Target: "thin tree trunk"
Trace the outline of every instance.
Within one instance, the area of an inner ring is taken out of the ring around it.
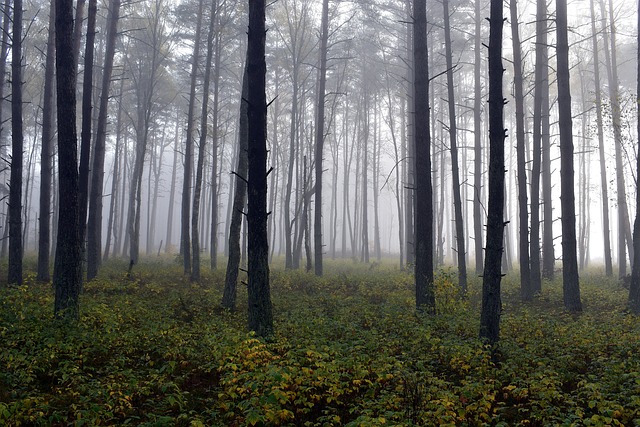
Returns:
[[[50,252],[51,242],[50,238],[51,226],[51,192],[52,168],[53,114],[53,80],[55,76],[55,3],[51,1],[50,10],[47,49],[45,67],[45,74],[43,104],[42,134],[40,184],[39,234],[37,279],[47,283],[50,279]]]
[[[218,235],[219,205],[218,188],[219,183],[218,174],[218,155],[219,135],[218,130],[219,122],[219,100],[220,92],[219,88],[220,82],[220,67],[222,48],[221,34],[218,30],[216,40],[214,73],[214,89],[212,127],[212,148],[211,193],[211,205],[210,256],[210,268],[213,270],[217,269],[218,261]],[[217,0],[213,2],[217,4]]]
[[[415,172],[416,156],[415,152],[416,140],[416,122],[415,88],[411,87],[408,91],[407,101],[408,111],[407,130],[408,128],[407,141],[407,155],[405,183],[405,233],[406,255],[406,263],[408,268],[414,268],[416,250],[415,237],[416,231],[414,226],[415,196]],[[414,36],[415,30],[412,26],[408,26],[407,33],[407,57],[408,55],[407,80],[413,86],[415,79]],[[406,0],[406,10],[411,17],[411,11],[410,0]]]
[[[636,174],[636,216],[634,226],[633,242],[634,246],[634,261],[632,265],[632,274],[629,295],[629,309],[636,315],[640,314],[640,191],[637,190],[640,189],[640,146],[637,153]],[[637,86],[636,93],[640,95],[640,61],[638,61],[636,79]],[[640,102],[637,105],[637,134],[640,135]],[[640,58],[640,33],[637,34],[637,57]],[[638,5],[637,24],[637,28],[640,28],[640,2]]]
[[[558,101],[561,161],[561,204],[562,238],[563,289],[564,307],[571,312],[578,312],[582,310],[579,284],[576,245],[575,212],[573,153],[573,144],[569,66],[568,51],[569,47],[567,29],[567,0],[556,0],[557,59]]]
[[[172,169],[168,212],[166,241],[165,248],[165,252],[169,254],[172,249],[172,242],[173,220],[175,200],[175,193],[176,175],[178,158],[179,128],[179,119],[176,117],[176,123],[174,145],[174,151]]]
[[[117,27],[120,9],[120,0],[111,0],[108,18],[107,43],[104,62],[96,140],[94,148],[94,157],[92,169],[91,191],[87,237],[87,280],[90,280],[96,276],[101,263],[102,237],[102,217],[105,150],[107,129],[108,104],[117,36]]]

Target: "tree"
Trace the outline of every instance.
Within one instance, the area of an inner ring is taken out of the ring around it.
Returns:
[[[198,5],[198,11],[196,19],[196,29],[192,57],[190,79],[191,77],[187,121],[186,138],[184,160],[183,187],[182,198],[181,221],[181,248],[183,259],[184,275],[191,274],[192,267],[191,262],[190,231],[190,215],[192,174],[193,160],[193,143],[195,122],[194,113],[196,98],[196,90],[199,56],[203,9],[203,0],[199,0]]]
[[[419,310],[423,310],[429,313],[435,313],[435,297],[433,271],[433,217],[430,148],[431,142],[429,116],[429,91],[426,4],[426,0],[414,0],[413,46],[414,68],[414,104],[415,108],[414,127],[415,151],[415,210],[414,214],[415,232],[415,265],[416,305]]]
[[[273,319],[269,280],[267,218],[267,172],[266,168],[267,158],[266,138],[267,134],[267,108],[265,88],[266,72],[265,47],[266,36],[265,19],[265,0],[249,0],[249,18],[247,60],[248,88],[248,181],[247,185],[248,195],[248,209],[247,213],[248,231],[248,320],[249,328],[261,336],[271,335],[273,331]]]
[[[454,202],[454,208],[456,248],[458,268],[458,281],[461,293],[466,294],[467,286],[466,251],[460,184],[459,169],[456,115],[455,111],[454,78],[453,74],[454,70],[452,55],[452,48],[450,24],[449,1],[443,0],[444,18],[444,24],[447,76],[448,102],[449,126],[448,125],[451,155],[452,177],[452,190]]]
[[[117,36],[117,28],[121,0],[111,0],[108,17],[107,42],[104,62],[97,129],[92,169],[91,190],[89,204],[89,216],[87,236],[87,279],[90,280],[96,276],[101,262],[103,193],[104,170],[106,135],[108,104]]]
[[[481,15],[480,0],[475,0],[475,23],[474,66],[474,143],[474,186],[473,207],[474,229],[475,259],[475,270],[478,274],[482,273],[483,265],[483,257],[482,236],[483,218],[481,214],[482,160],[482,147],[481,124],[482,117],[481,72]]]
[[[573,145],[569,67],[567,23],[567,0],[556,0],[557,61],[558,100],[561,160],[561,205],[562,239],[563,287],[563,296],[565,308],[572,312],[578,312],[582,310],[580,295],[576,243],[574,178],[573,155]]]
[[[633,238],[634,254],[634,258],[632,266],[632,274],[629,295],[629,307],[632,313],[640,315],[640,191],[636,191],[636,216],[634,226]],[[636,167],[636,188],[640,189],[640,159],[640,145],[638,151]],[[640,95],[640,61],[638,61],[636,79],[637,89],[636,93]],[[637,130],[639,136],[640,134],[640,101],[636,106],[638,112],[637,117]],[[637,57],[640,58],[640,33],[637,34]],[[638,28],[640,28],[640,3],[638,3],[638,12],[637,16],[638,22]]]
[[[55,76],[55,3],[51,1],[45,68],[45,75],[43,99],[42,135],[41,156],[39,230],[38,263],[37,279],[47,283],[50,279],[50,242],[52,165],[52,149],[51,144],[53,140],[53,80]]]
[[[23,141],[22,80],[22,25],[23,7],[22,0],[15,0],[13,7],[12,53],[11,100],[12,114],[11,118],[12,138],[12,148],[10,172],[9,211],[9,256],[8,283],[21,285],[22,281],[23,262],[22,219],[22,203]]]
[[[325,135],[325,95],[327,64],[328,22],[328,0],[323,0],[322,5],[321,32],[320,40],[319,61],[319,75],[316,116],[315,139],[315,176],[316,180],[315,191],[314,222],[314,242],[315,274],[320,277],[323,273],[322,216],[322,197],[323,151]]]
[[[501,310],[501,290],[503,239],[505,223],[503,219],[504,201],[505,168],[504,157],[504,143],[506,136],[503,114],[505,100],[503,96],[502,85],[504,71],[502,61],[503,7],[501,0],[491,0],[490,15],[489,63],[488,67],[489,77],[489,188],[485,260],[483,280],[480,337],[494,345],[499,339],[500,314]]]
[[[516,0],[510,0],[510,10],[514,63],[514,82],[516,118],[517,167],[519,222],[519,258],[520,266],[521,298],[526,301],[533,298],[533,291],[531,285],[529,250],[529,232],[526,175],[525,140],[524,107],[523,74],[522,57],[519,30],[517,4]]]
[[[82,281],[81,258],[81,249],[78,194],[79,186],[77,155],[76,110],[76,80],[75,63],[72,46],[73,20],[73,0],[56,0],[56,68],[58,144],[59,203],[63,208],[58,211],[58,229],[62,231],[57,236],[53,283],[55,290],[55,298],[54,313],[59,317],[77,319],[79,315],[79,293]]]

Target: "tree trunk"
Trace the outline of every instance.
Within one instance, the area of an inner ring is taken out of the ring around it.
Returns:
[[[474,230],[475,260],[475,270],[478,275],[482,275],[483,267],[483,244],[482,231],[484,224],[484,217],[481,212],[482,202],[482,136],[481,125],[482,115],[481,72],[481,51],[482,47],[481,42],[481,22],[482,18],[480,4],[481,0],[475,0],[475,31],[474,54],[474,145],[474,183],[473,208]]]
[[[450,27],[449,4],[449,0],[443,0],[445,41],[447,72],[448,104],[449,122],[449,134],[451,154],[452,170],[452,188],[454,203],[456,250],[458,266],[458,283],[462,293],[466,295],[467,287],[466,252],[462,206],[459,171],[459,165],[457,143],[457,129],[455,107],[454,84],[451,33]]]
[[[502,88],[504,70],[502,63],[503,5],[502,0],[491,0],[489,54],[488,60],[489,84],[489,188],[485,260],[483,280],[480,337],[493,345],[499,340],[501,305],[501,281],[502,273],[501,268],[503,247],[504,223],[503,217],[504,203],[505,164],[504,157],[504,145],[506,134],[503,115],[504,105],[504,100]]]
[[[408,268],[413,268],[415,263],[416,247],[415,237],[416,231],[414,225],[415,203],[415,173],[416,155],[415,151],[416,141],[416,127],[415,123],[416,119],[415,92],[415,88],[411,87],[408,91],[407,104],[408,110],[407,131],[407,156],[405,180],[404,186],[405,192],[405,233],[406,255],[406,263]],[[414,85],[415,77],[415,60],[414,56],[415,46],[414,36],[415,30],[415,23],[414,26],[408,26],[407,35],[407,57],[408,55],[407,80],[410,85]],[[406,6],[407,12],[411,17],[411,11],[410,0],[406,0]],[[426,49],[426,45],[422,48]]]
[[[191,72],[190,93],[188,106],[186,138],[185,146],[181,218],[181,250],[183,257],[183,266],[185,275],[190,275],[192,271],[191,258],[190,231],[189,223],[190,217],[192,174],[194,128],[195,124],[194,113],[196,97],[196,89],[199,59],[203,8],[203,0],[199,0],[196,28],[194,43],[191,66]]]
[[[45,282],[50,282],[50,263],[51,201],[52,167],[53,115],[53,80],[55,76],[55,3],[51,1],[50,10],[45,72],[43,104],[42,134],[40,184],[39,234],[37,280]]]
[[[207,40],[207,53],[205,63],[205,67],[201,121],[196,178],[193,201],[192,222],[192,260],[191,281],[200,281],[200,258],[199,225],[200,203],[202,189],[202,185],[204,169],[205,152],[208,129],[208,111],[211,74],[211,65],[214,47],[213,45],[214,37],[214,28],[216,9],[216,0],[212,1],[211,15],[209,19],[210,23]],[[195,42],[198,43],[199,39]]]
[[[14,0],[13,11],[12,50],[11,98],[12,114],[11,118],[12,138],[12,149],[10,171],[9,216],[9,252],[8,283],[22,285],[23,260],[22,221],[22,190],[23,154],[23,126],[22,93],[22,27],[23,5],[22,0]]]
[[[314,244],[315,274],[322,277],[323,271],[323,255],[322,232],[322,185],[323,163],[323,151],[325,135],[325,95],[327,64],[328,22],[328,6],[329,0],[322,0],[322,7],[321,30],[320,42],[319,59],[319,78],[317,100],[317,110],[315,136],[315,182],[314,229]]]
[[[219,216],[218,187],[219,182],[218,175],[218,140],[219,136],[218,129],[219,103],[220,67],[222,48],[221,34],[218,30],[216,40],[214,74],[214,89],[212,127],[212,151],[211,190],[211,223],[210,246],[210,268],[213,270],[217,269],[218,261],[218,220]],[[217,6],[217,0],[214,1]]]
[[[248,317],[249,329],[256,332],[258,336],[270,336],[273,332],[272,306],[270,296],[268,254],[267,217],[267,172],[266,168],[267,156],[266,142],[267,136],[267,108],[265,88],[266,72],[265,47],[266,32],[265,23],[265,0],[251,0],[249,4],[249,21],[247,59],[248,86],[248,186],[248,210],[247,214],[248,226]]]
[[[78,191],[79,183],[77,156],[76,112],[76,79],[75,64],[72,46],[73,18],[72,13],[72,0],[56,0],[56,70],[58,141],[59,205],[64,208],[59,209],[58,230],[64,230],[58,234],[54,267],[53,283],[55,290],[54,310],[56,317],[75,319],[79,318],[79,292],[82,284],[80,228]],[[21,0],[15,0],[16,10],[21,9]]]
[[[175,194],[176,175],[178,159],[178,155],[179,129],[179,119],[176,117],[176,123],[174,145],[174,151],[172,167],[171,181],[169,201],[167,225],[167,231],[165,248],[165,252],[169,254],[172,249],[172,241],[173,221]]]
[[[542,173],[543,215],[543,237],[542,241],[543,253],[543,259],[542,276],[548,280],[553,280],[554,276],[555,262],[555,255],[553,229],[553,217],[551,167],[551,154],[549,88],[548,65],[548,51],[545,44],[543,67],[544,79],[545,83],[541,87],[541,133],[542,155],[541,169]]]
[[[604,145],[604,134],[603,127],[601,86],[599,61],[599,54],[597,37],[595,7],[594,0],[590,0],[591,24],[593,53],[594,75],[596,120],[598,140],[598,147],[600,167],[600,180],[602,201],[603,217],[603,232],[605,271],[606,276],[612,276],[613,272],[611,249],[610,232],[609,201],[607,175]]]
[[[640,191],[636,190],[636,216],[634,226],[633,242],[634,248],[634,261],[632,264],[632,274],[629,295],[629,309],[636,315],[640,315]],[[640,146],[637,153],[636,174],[636,189],[640,189]],[[636,78],[637,88],[636,93],[640,95],[640,61],[637,62],[637,73]],[[637,134],[640,135],[640,102],[637,106]],[[637,34],[637,57],[640,58],[640,33]],[[637,28],[640,28],[640,2],[638,5],[637,24]]]
[[[92,169],[91,192],[89,204],[89,217],[87,235],[87,281],[96,277],[101,261],[102,239],[103,184],[104,180],[104,168],[109,96],[117,36],[117,27],[121,0],[111,0],[108,17],[107,42],[103,70],[97,131]]]
[[[363,117],[364,116],[361,132],[363,133],[362,144],[363,161],[362,166],[362,249],[361,262],[368,263],[370,255],[369,250],[369,235],[368,212],[368,188],[369,158],[368,154],[370,118],[369,88],[365,86],[364,91]]]
[[[529,230],[528,215],[526,157],[525,152],[526,138],[524,120],[524,105],[523,72],[521,48],[519,30],[517,4],[516,0],[510,0],[510,12],[514,59],[514,81],[516,116],[516,131],[517,169],[519,220],[519,255],[521,290],[521,298],[526,301],[531,300],[534,294],[531,284],[529,249]]]
[[[5,0],[2,4],[2,35],[0,41],[0,76],[5,76],[9,47],[8,39],[9,31],[9,20],[10,16],[9,9],[9,4],[10,0]],[[8,206],[6,212],[4,208],[5,204],[2,204],[2,211],[5,215],[3,220],[2,237],[0,247],[0,258],[4,259],[7,255],[9,223]],[[6,78],[0,78],[0,123],[4,123],[4,104],[5,94]],[[0,144],[0,158],[7,159],[7,144]],[[6,183],[6,173],[4,170],[2,176]],[[0,136],[3,131],[3,126],[0,126]]]
[[[415,112],[414,127],[415,149],[415,195],[416,199],[414,215],[415,223],[415,263],[416,305],[419,311],[424,311],[431,314],[435,312],[435,296],[433,270],[433,218],[430,145],[431,146],[429,111],[429,85],[428,70],[426,0],[414,0],[413,47],[414,69],[414,98]]]
[[[561,205],[562,239],[563,289],[564,307],[571,312],[578,312],[582,310],[579,284],[576,245],[575,210],[572,124],[571,107],[570,81],[568,51],[567,16],[567,0],[556,0],[557,60],[558,102],[561,158]]]

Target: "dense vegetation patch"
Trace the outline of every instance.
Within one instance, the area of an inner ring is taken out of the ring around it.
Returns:
[[[245,304],[234,314],[219,309],[223,279],[219,271],[203,278],[200,284],[189,283],[176,265],[148,263],[128,279],[124,263],[106,266],[98,279],[86,285],[81,299],[81,322],[73,325],[53,320],[53,294],[50,284],[38,284],[30,274],[21,288],[0,288],[0,425],[130,425],[229,426],[278,425],[314,426],[429,425],[596,425],[640,426],[640,320],[623,312],[627,292],[615,282],[593,274],[582,278],[585,312],[577,317],[562,311],[560,283],[545,283],[543,294],[529,305],[520,303],[516,275],[505,277],[501,345],[496,359],[478,341],[480,281],[471,282],[469,300],[459,300],[452,269],[437,274],[439,313],[435,318],[415,314],[411,274],[384,266],[374,268],[338,263],[323,279],[301,272],[272,271],[272,281],[276,336],[267,343],[246,332]],[[246,301],[246,292],[241,286],[239,300]]]

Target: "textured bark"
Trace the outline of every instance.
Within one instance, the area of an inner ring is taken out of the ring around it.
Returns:
[[[473,206],[474,228],[475,262],[475,272],[481,276],[483,268],[483,247],[482,230],[484,223],[484,219],[481,213],[482,177],[482,147],[481,124],[482,117],[481,80],[481,18],[482,20],[480,5],[481,0],[475,0],[475,34],[474,57],[474,187]]]
[[[416,231],[414,225],[415,195],[415,128],[416,110],[414,94],[414,89],[412,86],[408,91],[407,103],[408,111],[407,129],[408,129],[406,148],[407,147],[405,179],[404,187],[405,191],[405,229],[406,263],[408,268],[413,268],[415,263],[415,235]],[[413,86],[415,78],[414,67],[415,59],[413,54],[414,48],[414,30],[413,26],[409,25],[407,31],[407,57],[408,55],[407,80]],[[411,17],[411,0],[406,0],[406,11]]]
[[[493,345],[499,340],[501,305],[501,268],[503,247],[504,223],[503,217],[504,201],[505,168],[504,155],[504,144],[506,136],[503,114],[504,102],[502,86],[504,69],[502,63],[503,7],[501,0],[491,0],[488,67],[489,79],[489,187],[486,250],[483,280],[480,337]]]
[[[322,232],[322,195],[323,153],[325,134],[325,95],[327,64],[328,22],[328,6],[329,0],[323,0],[322,5],[321,29],[319,59],[319,75],[315,135],[315,176],[316,186],[314,212],[314,248],[315,274],[322,277],[323,271],[323,255]]]
[[[72,14],[72,0],[56,0],[56,66],[58,143],[59,205],[64,208],[59,210],[58,221],[58,229],[62,231],[57,236],[53,283],[55,290],[55,299],[54,312],[57,317],[75,319],[79,318],[79,293],[82,283],[80,225],[79,218],[77,146],[76,119],[76,81],[75,64],[72,46],[73,19]]]
[[[8,37],[9,33],[9,20],[10,16],[9,9],[10,0],[5,0],[2,5],[2,35],[0,41],[0,76],[5,76],[9,49]],[[6,213],[2,230],[2,240],[0,244],[0,258],[5,259],[7,255],[8,240],[9,220],[8,211],[4,210],[5,203],[1,212]],[[0,81],[0,123],[4,123],[4,106],[6,79],[2,78]],[[7,144],[0,144],[0,157],[6,159],[7,157]],[[0,136],[4,130],[3,126],[0,126]],[[6,172],[2,172],[2,176],[6,181]]]
[[[13,6],[12,52],[11,95],[11,102],[12,114],[11,118],[12,140],[12,147],[10,171],[9,210],[9,252],[8,283],[21,285],[22,281],[23,264],[22,217],[22,204],[23,138],[22,84],[22,27],[23,5],[22,0],[15,0]]]
[[[465,246],[464,224],[462,210],[461,187],[459,172],[459,166],[457,142],[457,130],[455,106],[454,84],[451,33],[450,27],[449,4],[449,0],[443,0],[445,42],[447,74],[448,103],[449,125],[449,134],[452,168],[452,188],[454,203],[454,207],[456,250],[458,269],[458,283],[461,291],[464,295],[467,290],[466,244]]]
[[[517,169],[519,220],[518,228],[519,232],[519,255],[521,290],[521,298],[526,301],[532,299],[534,294],[531,284],[529,249],[529,234],[526,160],[525,149],[526,141],[524,117],[524,107],[523,70],[518,18],[517,4],[516,0],[510,0],[510,12],[514,59],[514,81],[516,116],[516,131]]]
[[[568,49],[569,51],[567,28],[567,0],[556,0],[557,61],[558,101],[560,140],[561,164],[561,204],[562,238],[563,290],[564,307],[571,312],[578,312],[582,310],[579,283],[576,244],[575,207],[572,122]]]
[[[192,261],[191,280],[196,281],[200,280],[200,250],[199,225],[200,203],[204,170],[205,151],[208,132],[208,127],[209,93],[211,78],[212,59],[214,48],[213,44],[214,38],[214,28],[216,8],[216,1],[213,0],[207,39],[207,51],[205,65],[201,122],[198,152],[198,157],[193,201],[192,220]]]
[[[37,277],[39,281],[47,282],[50,280],[51,216],[52,157],[53,125],[53,80],[55,76],[55,2],[51,2],[50,9],[47,49],[45,67],[45,75],[43,99],[42,138],[41,152],[39,226],[38,262]]]
[[[605,272],[606,276],[612,276],[613,272],[610,235],[609,197],[604,144],[604,136],[602,110],[602,97],[600,89],[601,87],[598,43],[597,39],[596,20],[594,0],[590,0],[591,23],[593,54],[595,98],[596,121],[598,141],[598,147],[600,167],[600,181],[602,201],[603,217],[603,233]]]
[[[248,107],[247,100],[249,95],[247,70],[245,66],[243,78],[241,102],[240,109],[239,130],[238,143],[239,141],[237,168],[235,174],[235,183],[233,205],[229,229],[228,248],[229,252],[225,278],[225,284],[223,293],[222,306],[227,309],[232,310],[236,308],[237,283],[241,254],[240,240],[243,216],[243,210],[246,204],[247,186],[246,180],[248,168],[247,160],[248,138]]]
[[[369,263],[370,254],[369,251],[369,242],[368,203],[369,171],[369,158],[368,153],[370,120],[369,115],[370,115],[369,88],[365,86],[364,90],[363,111],[363,124],[361,130],[363,134],[362,139],[362,151],[363,155],[362,172],[362,243],[361,262]],[[362,81],[367,81],[364,77]]]
[[[414,215],[415,223],[415,265],[416,305],[418,310],[430,313],[435,313],[435,296],[433,270],[433,216],[430,147],[431,143],[429,114],[429,85],[428,70],[426,0],[414,0],[413,48],[414,60],[414,93],[415,116],[414,122],[415,154],[415,195],[416,199]]]
[[[219,194],[219,188],[220,182],[218,178],[218,126],[220,86],[220,66],[222,50],[221,33],[218,31],[216,40],[214,72],[214,89],[212,127],[212,158],[211,181],[211,223],[210,246],[211,257],[210,260],[210,268],[213,270],[217,269],[218,263],[218,242]]]
[[[192,271],[190,236],[190,218],[191,196],[192,174],[194,129],[195,125],[194,113],[196,98],[196,89],[198,69],[202,21],[203,9],[203,0],[199,0],[197,19],[194,43],[191,66],[191,76],[189,101],[188,105],[186,137],[184,157],[183,186],[181,208],[181,249],[183,257],[183,266],[185,275],[190,275]]]
[[[174,146],[174,153],[173,157],[171,179],[169,201],[167,224],[167,231],[165,249],[165,253],[170,253],[172,249],[173,218],[174,213],[176,177],[178,158],[178,145],[180,132],[179,129],[179,121],[176,117],[176,124]]]
[[[247,214],[248,230],[248,321],[249,329],[256,332],[257,336],[270,336],[273,332],[273,319],[269,280],[267,221],[267,172],[266,168],[267,156],[267,108],[265,88],[266,72],[265,47],[266,36],[265,19],[265,0],[249,0],[249,27],[248,31],[247,68],[249,85],[248,110],[248,136],[248,210]]]
[[[87,280],[94,278],[97,274],[101,260],[103,193],[104,171],[105,151],[107,128],[108,104],[117,36],[117,27],[121,0],[111,0],[108,17],[107,40],[103,71],[97,129],[97,135],[94,147],[89,211],[87,231]]]

